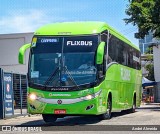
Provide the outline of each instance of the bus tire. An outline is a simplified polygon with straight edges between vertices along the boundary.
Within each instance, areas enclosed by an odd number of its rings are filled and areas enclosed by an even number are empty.
[[[107,109],[106,113],[100,115],[100,119],[102,120],[106,120],[111,118],[111,114],[112,104],[111,97],[108,97],[107,104]]]
[[[131,107],[131,112],[134,113],[136,109],[136,97],[134,97],[133,102],[132,109]]]
[[[134,95],[132,107],[133,108],[129,109],[129,113],[134,113],[136,108],[136,96]]]
[[[43,119],[45,122],[46,123],[53,123],[57,120],[57,116],[52,114],[42,114]]]

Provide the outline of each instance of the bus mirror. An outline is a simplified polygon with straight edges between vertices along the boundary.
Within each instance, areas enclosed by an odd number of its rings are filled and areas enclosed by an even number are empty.
[[[105,42],[101,42],[98,47],[96,57],[96,64],[102,64],[103,63],[104,51],[105,46]]]
[[[22,46],[19,50],[19,54],[18,56],[19,60],[18,58],[20,64],[24,64],[24,55],[26,50],[31,47],[31,46],[30,42],[29,44],[26,44]]]

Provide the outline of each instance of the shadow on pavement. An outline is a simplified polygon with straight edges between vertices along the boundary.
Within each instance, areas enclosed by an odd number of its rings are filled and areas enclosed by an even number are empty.
[[[39,126],[73,126],[78,125],[95,124],[101,121],[96,117],[94,116],[69,116],[62,118],[58,118],[58,120],[54,123],[50,124],[46,124],[43,120],[44,119],[40,120],[38,120],[30,121],[22,124],[20,125],[24,125]]]
[[[40,120],[38,120],[30,121],[22,124],[20,125],[35,126],[68,126],[83,125],[87,125],[96,124],[102,121],[103,120],[101,120],[96,116],[69,116],[62,118],[58,118],[58,120],[54,123],[50,124],[46,124],[43,120],[44,119]],[[116,113],[112,113],[112,118],[110,119],[122,116],[129,114],[133,114],[132,113],[128,113],[126,110],[121,112]]]

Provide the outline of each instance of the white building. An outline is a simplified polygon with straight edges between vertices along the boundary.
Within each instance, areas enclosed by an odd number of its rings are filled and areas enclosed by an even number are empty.
[[[156,91],[155,96],[156,94],[155,98],[156,96],[155,100],[157,100],[157,102],[160,102],[160,45],[154,45],[153,48],[153,52],[154,66],[154,72],[155,80],[157,83],[156,87]]]
[[[26,53],[25,58],[25,63],[24,65],[20,65],[18,62],[18,57],[19,49],[23,44],[30,43],[32,39],[33,33],[19,33],[17,34],[0,34],[0,68],[1,68],[6,72],[10,72],[22,74],[26,74],[27,73],[28,65],[29,49]]]

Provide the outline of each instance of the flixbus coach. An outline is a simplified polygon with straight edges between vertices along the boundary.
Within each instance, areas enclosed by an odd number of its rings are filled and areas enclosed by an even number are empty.
[[[30,54],[28,70],[28,112],[31,114],[42,114],[43,119],[47,123],[53,122],[57,120],[57,118],[72,115],[96,115],[103,119],[111,119],[111,113],[116,111],[127,110],[134,112],[136,107],[140,106],[141,98],[141,77],[142,77],[140,61],[140,53],[139,48],[134,45],[122,35],[112,28],[107,24],[103,22],[64,22],[62,23],[56,23],[43,26],[35,32],[31,43],[22,46],[19,51],[19,63],[23,64],[24,60],[24,56],[26,49],[30,48]]]

